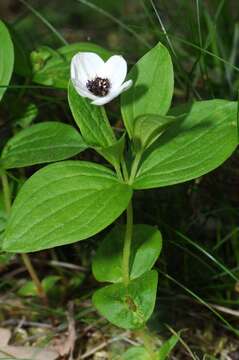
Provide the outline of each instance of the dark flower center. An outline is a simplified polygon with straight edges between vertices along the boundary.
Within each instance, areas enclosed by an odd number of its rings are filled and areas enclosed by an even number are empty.
[[[88,80],[86,86],[90,92],[97,96],[102,97],[106,96],[109,92],[110,86],[110,81],[106,78],[103,79],[99,77],[97,77],[93,80]]]

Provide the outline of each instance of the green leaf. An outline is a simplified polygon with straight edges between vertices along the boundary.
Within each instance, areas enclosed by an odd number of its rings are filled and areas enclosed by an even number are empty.
[[[5,87],[0,87],[0,100],[1,100],[5,92],[10,81],[13,70],[14,62],[14,50],[12,41],[8,30],[4,23],[0,20],[0,74],[0,86],[7,86]]]
[[[166,186],[184,182],[201,176],[209,172],[217,167],[225,161],[230,156],[237,146],[238,142],[237,135],[237,103],[220,100],[212,100],[208,101],[197,102],[185,108],[174,111],[173,115],[181,114],[175,122],[158,140],[146,153],[140,169],[133,185],[135,189],[142,189]]]
[[[125,233],[125,226],[116,225],[109,233],[102,242],[93,260],[92,268],[94,276],[99,281],[106,282],[121,282],[123,277],[122,274],[122,252]],[[135,279],[152,268],[160,254],[162,246],[162,240],[161,233],[155,228],[151,226],[142,224],[135,225],[134,224],[130,264],[130,278]]]
[[[177,335],[173,335],[165,342],[164,343],[158,352],[157,356],[157,360],[163,360],[167,359],[171,352],[178,342],[179,340],[179,336]]]
[[[4,232],[7,220],[7,216],[6,212],[0,209],[0,239],[1,239],[1,234]],[[1,240],[0,240],[0,244],[1,244]]]
[[[18,291],[18,295],[24,297],[33,296],[37,296],[38,292],[37,288],[34,282],[32,281],[27,281]]]
[[[109,162],[114,166],[116,165],[120,165],[123,155],[125,144],[125,133],[121,138],[117,140],[111,145],[107,147],[103,148],[96,147],[95,150]]]
[[[123,360],[152,360],[151,356],[150,355],[147,350],[143,347],[139,346],[140,347],[133,347],[128,350],[123,354],[122,359]]]
[[[45,291],[47,293],[51,291],[60,279],[60,276],[52,275],[48,275],[50,276],[47,276],[42,280],[42,284],[43,288]]]
[[[151,315],[153,311],[156,298],[158,275],[156,271],[153,270],[146,273],[139,278],[131,281],[127,287],[121,283],[110,285],[96,291],[93,296],[93,302],[98,311],[110,322],[119,327],[127,329],[135,329],[143,327]]]
[[[159,43],[141,58],[135,65],[129,73],[128,78],[133,80],[133,85],[131,89],[121,95],[121,107],[123,120],[130,137],[133,135],[134,122],[137,117],[147,114],[164,115],[167,113],[170,106],[173,93],[174,82],[173,75],[173,67],[170,55],[167,49],[160,43]]]
[[[104,108],[99,106],[91,105],[90,101],[86,98],[81,97],[76,91],[70,80],[68,91],[68,99],[71,110],[76,123],[79,127],[83,137],[88,145],[95,147],[100,147],[105,148],[114,144],[115,142],[115,137],[112,129],[110,125],[106,114]]]
[[[87,147],[79,133],[74,128],[69,125],[58,122],[43,122],[45,123],[40,123],[20,131],[19,133],[9,140],[4,149],[2,155],[2,161],[4,168],[14,168],[49,162],[53,162],[66,159],[75,155],[86,149]]]
[[[37,116],[38,114],[38,110],[37,106],[33,103],[28,103],[30,104],[27,104],[25,109],[23,108],[21,112],[17,111],[15,116],[13,117],[17,118],[16,120],[16,124],[20,126],[21,128],[25,128],[29,126],[34,120]]]
[[[135,149],[140,151],[142,149],[146,149],[156,141],[160,135],[162,135],[164,131],[166,131],[168,127],[170,127],[175,120],[175,117],[164,116],[149,114],[147,115],[143,115],[135,120],[133,140]]]
[[[32,64],[35,71],[33,77],[33,81],[39,84],[58,87],[59,88],[67,89],[69,80],[70,68],[70,63],[73,56],[78,52],[95,52],[105,60],[109,58],[111,54],[110,52],[95,44],[91,43],[86,43],[77,43],[64,46],[55,51],[51,49],[48,52],[46,51],[47,47],[42,47],[32,53],[31,60],[32,58]]]
[[[3,194],[4,193],[0,192],[0,265],[7,265],[13,256],[13,254],[2,252],[2,245],[4,236],[4,232],[6,227],[8,216],[6,212],[4,204],[4,199]]]
[[[67,244],[86,239],[100,231],[110,224],[125,210],[132,195],[132,189],[127,185],[120,182],[112,171],[100,165],[88,162],[76,161],[65,161],[47,166],[37,172],[30,178],[25,183],[18,194],[13,206],[9,221],[7,225],[3,247],[6,251],[13,252],[30,252]]]
[[[25,297],[32,296],[39,296],[38,294],[38,290],[35,283],[32,281],[27,281],[18,291],[18,295],[21,296]],[[42,286],[45,292],[47,293],[51,292],[51,291],[59,280],[60,280],[60,277],[58,276],[51,275],[46,277],[42,280]]]
[[[15,254],[12,254],[0,251],[0,264],[2,265],[6,265],[10,262],[14,255]]]

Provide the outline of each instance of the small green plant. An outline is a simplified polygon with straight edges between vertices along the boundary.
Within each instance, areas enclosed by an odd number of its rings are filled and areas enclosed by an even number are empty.
[[[57,122],[46,122],[26,127],[10,139],[1,153],[0,167],[5,198],[9,215],[3,241],[3,248],[6,252],[27,253],[84,240],[98,233],[114,222],[126,210],[126,225],[113,225],[96,252],[92,266],[94,276],[99,282],[108,283],[93,294],[93,302],[98,311],[113,324],[124,329],[143,330],[154,310],[158,280],[157,271],[152,269],[161,252],[162,237],[158,228],[144,224],[133,224],[133,195],[135,191],[172,185],[200,177],[222,164],[232,153],[238,144],[237,129],[237,103],[220,99],[196,102],[170,109],[174,87],[173,65],[168,51],[160,42],[132,67],[124,84],[127,68],[125,60],[93,44],[82,44],[65,45],[55,54],[48,48],[42,48],[32,54],[34,72],[33,81],[46,85],[52,85],[65,88],[69,70],[69,61],[73,56],[68,92],[69,107],[80,131],[69,125]],[[11,208],[7,174],[8,170],[44,163],[52,163],[35,172],[22,186]],[[130,349],[122,359],[165,359],[178,340],[175,335],[160,349],[155,349],[146,342],[144,347]],[[125,131],[114,131],[103,105],[121,93],[121,113]],[[89,148],[93,149],[106,160],[105,165],[79,160],[66,160]],[[13,69],[9,62],[5,60],[2,83],[7,84]],[[8,37],[8,47],[12,43]]]

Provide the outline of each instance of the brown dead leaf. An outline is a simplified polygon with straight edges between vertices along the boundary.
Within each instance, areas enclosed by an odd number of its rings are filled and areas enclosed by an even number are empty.
[[[3,346],[7,345],[11,337],[11,333],[9,329],[0,328],[0,349]]]
[[[54,350],[46,348],[45,349],[27,346],[18,346],[8,345],[8,343],[11,337],[11,333],[9,329],[0,328],[0,359],[4,359],[12,357],[13,359],[36,360],[56,360],[59,356],[59,354]]]
[[[1,346],[0,349],[0,359],[6,359],[6,355],[13,357],[13,359],[36,360],[56,360],[59,356],[59,355],[56,351],[52,350],[38,348],[23,346],[12,346],[8,345],[6,346]]]

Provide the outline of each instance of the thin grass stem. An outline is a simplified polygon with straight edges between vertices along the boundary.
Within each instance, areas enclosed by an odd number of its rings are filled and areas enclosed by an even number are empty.
[[[151,44],[144,40],[144,38],[137,33],[128,26],[123,23],[122,21],[115,17],[111,14],[103,9],[90,2],[86,0],[75,0],[87,6],[96,11],[102,15],[106,17],[112,21],[116,23],[123,29],[132,35],[141,43],[145,46],[150,49],[151,48]]]
[[[24,0],[18,0],[25,6],[39,19],[43,22],[46,27],[52,31],[52,32],[58,39],[63,45],[68,45],[68,43],[64,38],[54,27],[50,22],[35,9],[29,4]]]

